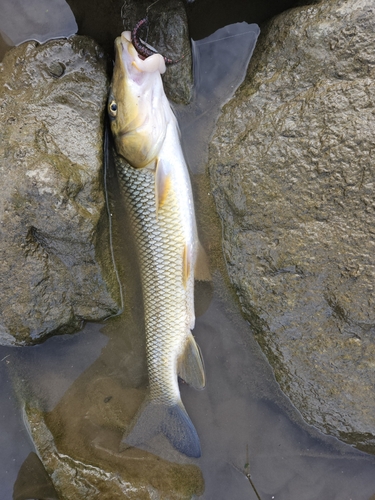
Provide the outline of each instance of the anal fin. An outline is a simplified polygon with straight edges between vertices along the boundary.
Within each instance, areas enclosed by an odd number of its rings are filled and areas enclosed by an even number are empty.
[[[182,355],[180,356],[178,364],[178,376],[188,384],[196,389],[203,389],[205,386],[205,373],[203,360],[200,349],[191,333],[189,332],[184,351]]]

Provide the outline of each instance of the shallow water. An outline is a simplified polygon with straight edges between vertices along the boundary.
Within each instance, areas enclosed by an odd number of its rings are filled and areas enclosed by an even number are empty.
[[[208,384],[204,391],[196,392],[184,384],[181,388],[183,400],[201,439],[202,457],[194,462],[201,468],[205,482],[204,500],[250,499],[305,500],[369,500],[375,492],[375,457],[360,452],[307,426],[287,399],[280,391],[268,363],[253,338],[248,323],[241,317],[238,304],[227,285],[220,247],[220,231],[211,200],[208,181],[202,168],[207,151],[206,146],[220,103],[228,98],[242,77],[257,29],[241,25],[218,34],[215,43],[205,44],[216,38],[200,42],[195,47],[200,56],[197,71],[201,81],[195,101],[188,109],[176,109],[181,120],[185,151],[194,174],[193,179],[201,237],[211,257],[213,270],[213,287],[202,285],[197,289],[197,322],[194,333],[204,355]],[[131,270],[133,265],[128,244],[120,258],[126,277],[124,314],[101,325],[88,324],[79,334],[51,338],[42,345],[26,348],[0,348],[0,426],[0,500],[12,499],[14,486],[21,465],[34,447],[22,419],[22,402],[23,388],[43,405],[45,411],[54,410],[62,398],[71,403],[71,414],[74,419],[76,401],[68,392],[78,394],[90,383],[94,385],[105,378],[120,378],[126,387],[145,387],[144,339],[139,334],[141,324],[140,289]],[[217,72],[213,83],[208,80],[216,72],[203,60],[206,56],[220,72],[225,61],[237,63],[237,69],[228,73],[236,79],[222,80]],[[218,38],[224,39],[229,56],[225,60]],[[228,45],[237,38],[239,45]],[[246,38],[232,37],[234,32]],[[206,92],[214,86],[217,92]],[[219,54],[220,64],[215,66]]]

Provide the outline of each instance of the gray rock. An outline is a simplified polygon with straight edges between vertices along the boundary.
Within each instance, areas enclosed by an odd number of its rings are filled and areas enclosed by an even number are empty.
[[[224,250],[229,276],[238,293],[242,308],[273,368],[280,386],[310,424],[366,451],[375,452],[375,217],[374,189],[375,169],[372,157],[375,146],[375,52],[375,6],[373,0],[327,0],[317,4],[288,11],[271,21],[262,34],[250,65],[246,80],[233,99],[224,109],[211,145],[209,167],[216,204],[223,223]]]
[[[147,15],[149,22],[149,29],[147,42],[157,49],[164,56],[174,61],[180,61],[176,64],[170,65],[162,77],[164,87],[167,97],[177,103],[182,103],[186,104],[191,101],[193,85],[192,63],[190,41],[186,14],[184,4],[182,0],[172,0],[164,1],[160,4],[156,3],[147,12],[147,8],[150,4],[149,0],[143,1],[125,0],[123,4],[122,13],[125,29],[132,30],[138,21],[142,19]]]
[[[153,6],[150,0],[111,0],[110,4],[101,0],[90,0],[90,9],[88,9],[86,0],[67,0],[74,14],[78,24],[79,32],[90,36],[97,40],[106,51],[113,56],[113,47],[115,38],[120,35],[123,30],[132,30],[140,20],[148,16],[149,22],[149,29],[147,42],[153,46],[164,55],[174,60],[178,60],[183,56],[179,63],[169,67],[163,77],[167,97],[177,103],[188,103],[192,96],[192,88],[193,84],[191,51],[187,17],[185,10],[185,2],[181,0],[169,0],[157,1]],[[147,8],[152,5],[148,11]]]
[[[0,66],[0,176],[2,189],[0,195],[0,343],[20,345],[37,342],[53,332],[65,333],[79,329],[83,320],[100,320],[118,311],[118,287],[113,270],[109,247],[107,215],[103,190],[102,172],[103,156],[103,124],[108,81],[105,70],[105,60],[100,50],[91,39],[76,36],[66,40],[57,40],[40,45],[35,42],[28,42],[8,52]]]

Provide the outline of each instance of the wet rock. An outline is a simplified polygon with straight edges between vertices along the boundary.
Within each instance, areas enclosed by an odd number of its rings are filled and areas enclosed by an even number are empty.
[[[165,0],[157,2],[147,11],[148,7],[153,3],[148,0],[112,0],[108,2],[97,0],[91,2],[88,10],[86,0],[67,0],[77,20],[79,32],[94,37],[112,56],[114,39],[125,29],[132,30],[140,20],[147,16],[149,20],[149,28],[148,33],[142,31],[142,38],[167,57],[175,61],[180,60],[178,64],[169,67],[163,78],[166,93],[169,99],[177,103],[188,103],[192,96],[192,88],[193,84],[191,50],[185,5],[183,0]]]
[[[0,343],[20,345],[37,342],[53,332],[69,332],[79,329],[83,320],[100,320],[118,311],[118,287],[113,270],[109,245],[107,216],[102,181],[103,147],[103,124],[108,82],[105,71],[105,61],[99,48],[88,38],[75,36],[68,40],[57,40],[41,45],[34,42],[28,42],[8,52],[0,66],[0,175],[2,188],[0,198]]]
[[[375,88],[373,84],[375,73],[375,7],[372,0],[326,1],[289,11],[275,18],[263,32],[249,68],[246,80],[233,99],[224,109],[211,145],[209,167],[216,204],[223,223],[224,250],[229,276],[238,293],[243,310],[275,371],[279,384],[308,422],[322,430],[369,452],[375,452],[375,401],[373,394],[375,383],[375,217],[374,191],[375,171],[372,155],[375,145]]]
[[[151,4],[148,0],[140,2],[136,2],[129,0],[125,0],[122,11],[125,29],[132,30],[138,21],[147,15],[149,22],[149,28],[148,33],[144,32],[141,34],[143,39],[147,38],[148,43],[157,49],[164,56],[174,61],[180,61],[176,64],[170,65],[163,77],[164,88],[168,98],[177,103],[188,103],[192,96],[193,79],[190,41],[184,4],[182,0],[164,0],[159,6],[157,3],[147,11],[146,9]]]

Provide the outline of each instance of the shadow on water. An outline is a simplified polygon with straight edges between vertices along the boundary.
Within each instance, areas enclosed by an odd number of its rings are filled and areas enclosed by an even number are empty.
[[[130,240],[113,170],[109,170],[110,207],[114,214],[114,249],[120,275],[125,284],[124,314],[101,325],[88,324],[79,334],[51,338],[42,345],[26,348],[0,348],[1,411],[0,456],[1,499],[58,498],[35,452],[29,429],[25,427],[22,408],[25,403],[35,405],[54,435],[59,451],[116,472],[125,469],[134,477],[142,475],[159,484],[161,489],[177,485],[165,483],[163,473],[172,461],[176,477],[185,479],[192,492],[200,493],[200,477],[196,464],[203,473],[205,491],[199,498],[206,500],[250,500],[254,499],[301,500],[372,500],[375,492],[375,458],[360,452],[307,426],[279,389],[269,366],[239,312],[239,307],[225,281],[225,270],[221,255],[220,230],[210,193],[209,181],[203,168],[207,155],[207,144],[221,104],[230,97],[241,80],[257,36],[257,27],[242,23],[215,34],[208,40],[195,42],[197,83],[195,101],[187,108],[175,108],[181,123],[184,149],[192,169],[201,238],[210,255],[213,272],[213,285],[198,284],[196,294],[197,324],[194,333],[203,352],[207,375],[207,388],[199,393],[185,385],[181,386],[182,398],[201,438],[202,458],[192,461],[180,456],[158,437],[143,450],[131,449],[119,455],[118,446],[124,429],[136,411],[146,392],[147,382],[141,291],[136,271],[134,251]],[[0,30],[7,33],[6,44],[16,43],[0,24]],[[159,451],[166,460],[160,460],[149,452]]]
[[[14,500],[28,500],[32,498],[55,500],[60,500],[54,488],[51,480],[46,472],[42,463],[35,452],[30,452],[20,469],[14,487],[13,496]]]

